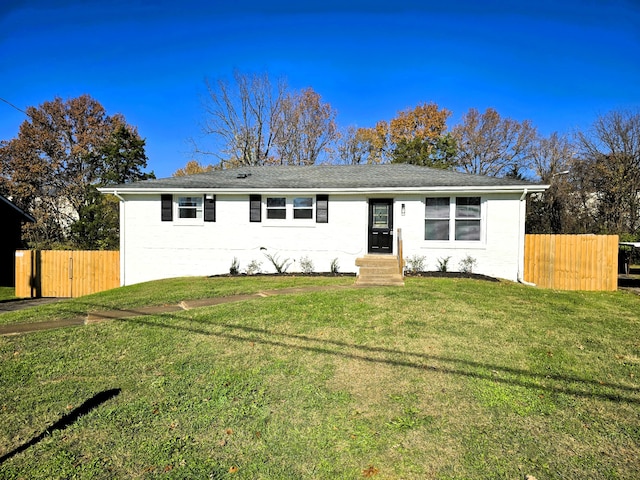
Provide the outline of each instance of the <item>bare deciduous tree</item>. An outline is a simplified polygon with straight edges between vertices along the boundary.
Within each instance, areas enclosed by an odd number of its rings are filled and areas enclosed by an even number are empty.
[[[551,185],[544,193],[535,195],[530,198],[527,213],[527,233],[579,233],[585,222],[580,222],[581,209],[578,200],[575,195],[571,177],[575,172],[570,170],[574,159],[575,147],[567,137],[554,132],[547,138],[540,137],[536,141],[531,151],[531,168],[541,183]]]
[[[521,173],[529,167],[532,147],[536,137],[536,128],[527,120],[521,122],[508,118],[502,118],[495,109],[489,108],[482,114],[477,110],[472,108],[463,116],[461,124],[454,127],[452,132],[457,144],[457,160],[458,168],[468,173],[493,176],[503,176]]]
[[[578,191],[582,197],[585,207],[596,217],[600,232],[638,235],[640,227],[639,195],[640,191],[640,113],[628,111],[613,111],[597,118],[589,131],[577,133],[577,140],[580,158],[579,167],[582,178],[582,188]]]
[[[338,137],[338,132],[335,120],[336,113],[328,103],[323,103],[319,94],[308,88],[298,93],[288,95],[283,102],[282,117],[282,124],[276,139],[280,163],[291,165],[313,165],[320,159],[323,152],[330,156],[333,152],[330,147]]]
[[[286,164],[305,165],[316,163],[324,153],[329,153],[331,144],[337,139],[336,114],[329,104],[322,102],[320,96],[310,88],[297,92],[290,92],[284,78],[272,83],[267,74],[245,74],[235,71],[233,85],[223,79],[213,83],[207,82],[208,98],[205,106],[206,122],[202,132],[214,139],[215,147],[211,152],[197,148],[197,153],[213,154],[227,167],[246,165]]]
[[[206,153],[215,155],[223,162],[227,162],[231,165],[262,165],[269,161],[275,139],[278,135],[283,104],[287,89],[286,83],[282,78],[273,85],[267,74],[260,75],[254,74],[248,75],[235,71],[233,85],[221,78],[214,83],[207,81],[208,97],[204,105],[206,119],[202,132],[214,138],[217,147],[212,151],[198,150],[198,153]]]

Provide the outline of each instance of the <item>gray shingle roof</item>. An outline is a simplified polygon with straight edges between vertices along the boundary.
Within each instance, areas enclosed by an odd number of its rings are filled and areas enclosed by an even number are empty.
[[[469,187],[494,188],[507,187],[535,187],[540,185],[534,183],[504,178],[499,178],[468,174],[446,170],[423,167],[407,164],[393,164],[371,165],[335,165],[243,167],[227,170],[220,170],[187,176],[148,180],[111,187],[104,190],[116,190],[124,192],[128,190],[205,189],[328,189],[371,189],[390,188]]]

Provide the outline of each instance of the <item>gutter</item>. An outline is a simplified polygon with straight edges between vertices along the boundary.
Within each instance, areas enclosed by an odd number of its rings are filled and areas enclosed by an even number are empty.
[[[523,279],[524,262],[524,228],[522,214],[522,207],[523,201],[526,201],[526,197],[529,189],[525,188],[520,198],[519,209],[519,228],[518,251],[518,264],[517,281],[522,284],[528,286],[532,287],[536,287],[536,284],[528,282]]]
[[[259,192],[266,195],[271,194],[303,194],[319,193],[343,195],[358,194],[417,194],[421,195],[445,193],[478,194],[499,194],[516,193],[521,190],[523,186],[483,187],[479,186],[469,187],[436,186],[432,187],[367,187],[349,188],[327,187],[311,187],[307,188],[297,187],[293,188],[289,187],[221,187],[213,185],[212,186],[182,187],[162,187],[150,188],[126,187],[126,194],[137,195],[155,195],[164,193],[177,194],[183,193],[187,194],[215,192],[219,194],[249,194]],[[546,191],[547,185],[532,185],[526,189],[527,193],[540,193]],[[100,193],[113,193],[119,190],[111,188],[99,188]]]

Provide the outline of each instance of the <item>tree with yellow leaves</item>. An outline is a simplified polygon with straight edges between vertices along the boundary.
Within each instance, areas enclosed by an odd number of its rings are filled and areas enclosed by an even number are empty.
[[[444,168],[452,166],[453,157],[455,153],[455,140],[446,132],[447,128],[446,122],[452,113],[448,110],[440,107],[434,103],[422,103],[413,108],[408,108],[400,112],[389,122],[383,120],[376,123],[375,127],[369,128],[353,128],[349,130],[343,140],[340,150],[342,160],[346,163],[384,163],[388,162],[407,163]]]
[[[190,160],[184,167],[177,170],[173,173],[173,176],[176,177],[209,172],[213,170],[214,166],[210,164],[205,166],[196,160]]]

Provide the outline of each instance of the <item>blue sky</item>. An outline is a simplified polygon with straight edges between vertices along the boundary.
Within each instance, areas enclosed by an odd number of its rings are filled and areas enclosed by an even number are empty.
[[[559,0],[513,1],[499,0],[399,1],[355,0],[259,1],[127,1],[4,0],[0,6],[0,97],[23,109],[60,96],[65,99],[87,93],[100,102],[109,114],[122,113],[146,140],[150,167],[158,177],[169,176],[191,158],[188,138],[198,139],[203,118],[202,100],[206,94],[205,79],[230,78],[235,69],[250,73],[268,72],[271,77],[286,76],[292,89],[311,87],[337,110],[339,126],[372,126],[379,120],[393,118],[398,111],[428,101],[452,111],[451,127],[471,108],[494,108],[503,116],[532,121],[542,134],[587,129],[597,116],[614,109],[640,108],[640,3],[635,0]],[[0,141],[15,138],[25,115],[0,101]]]

